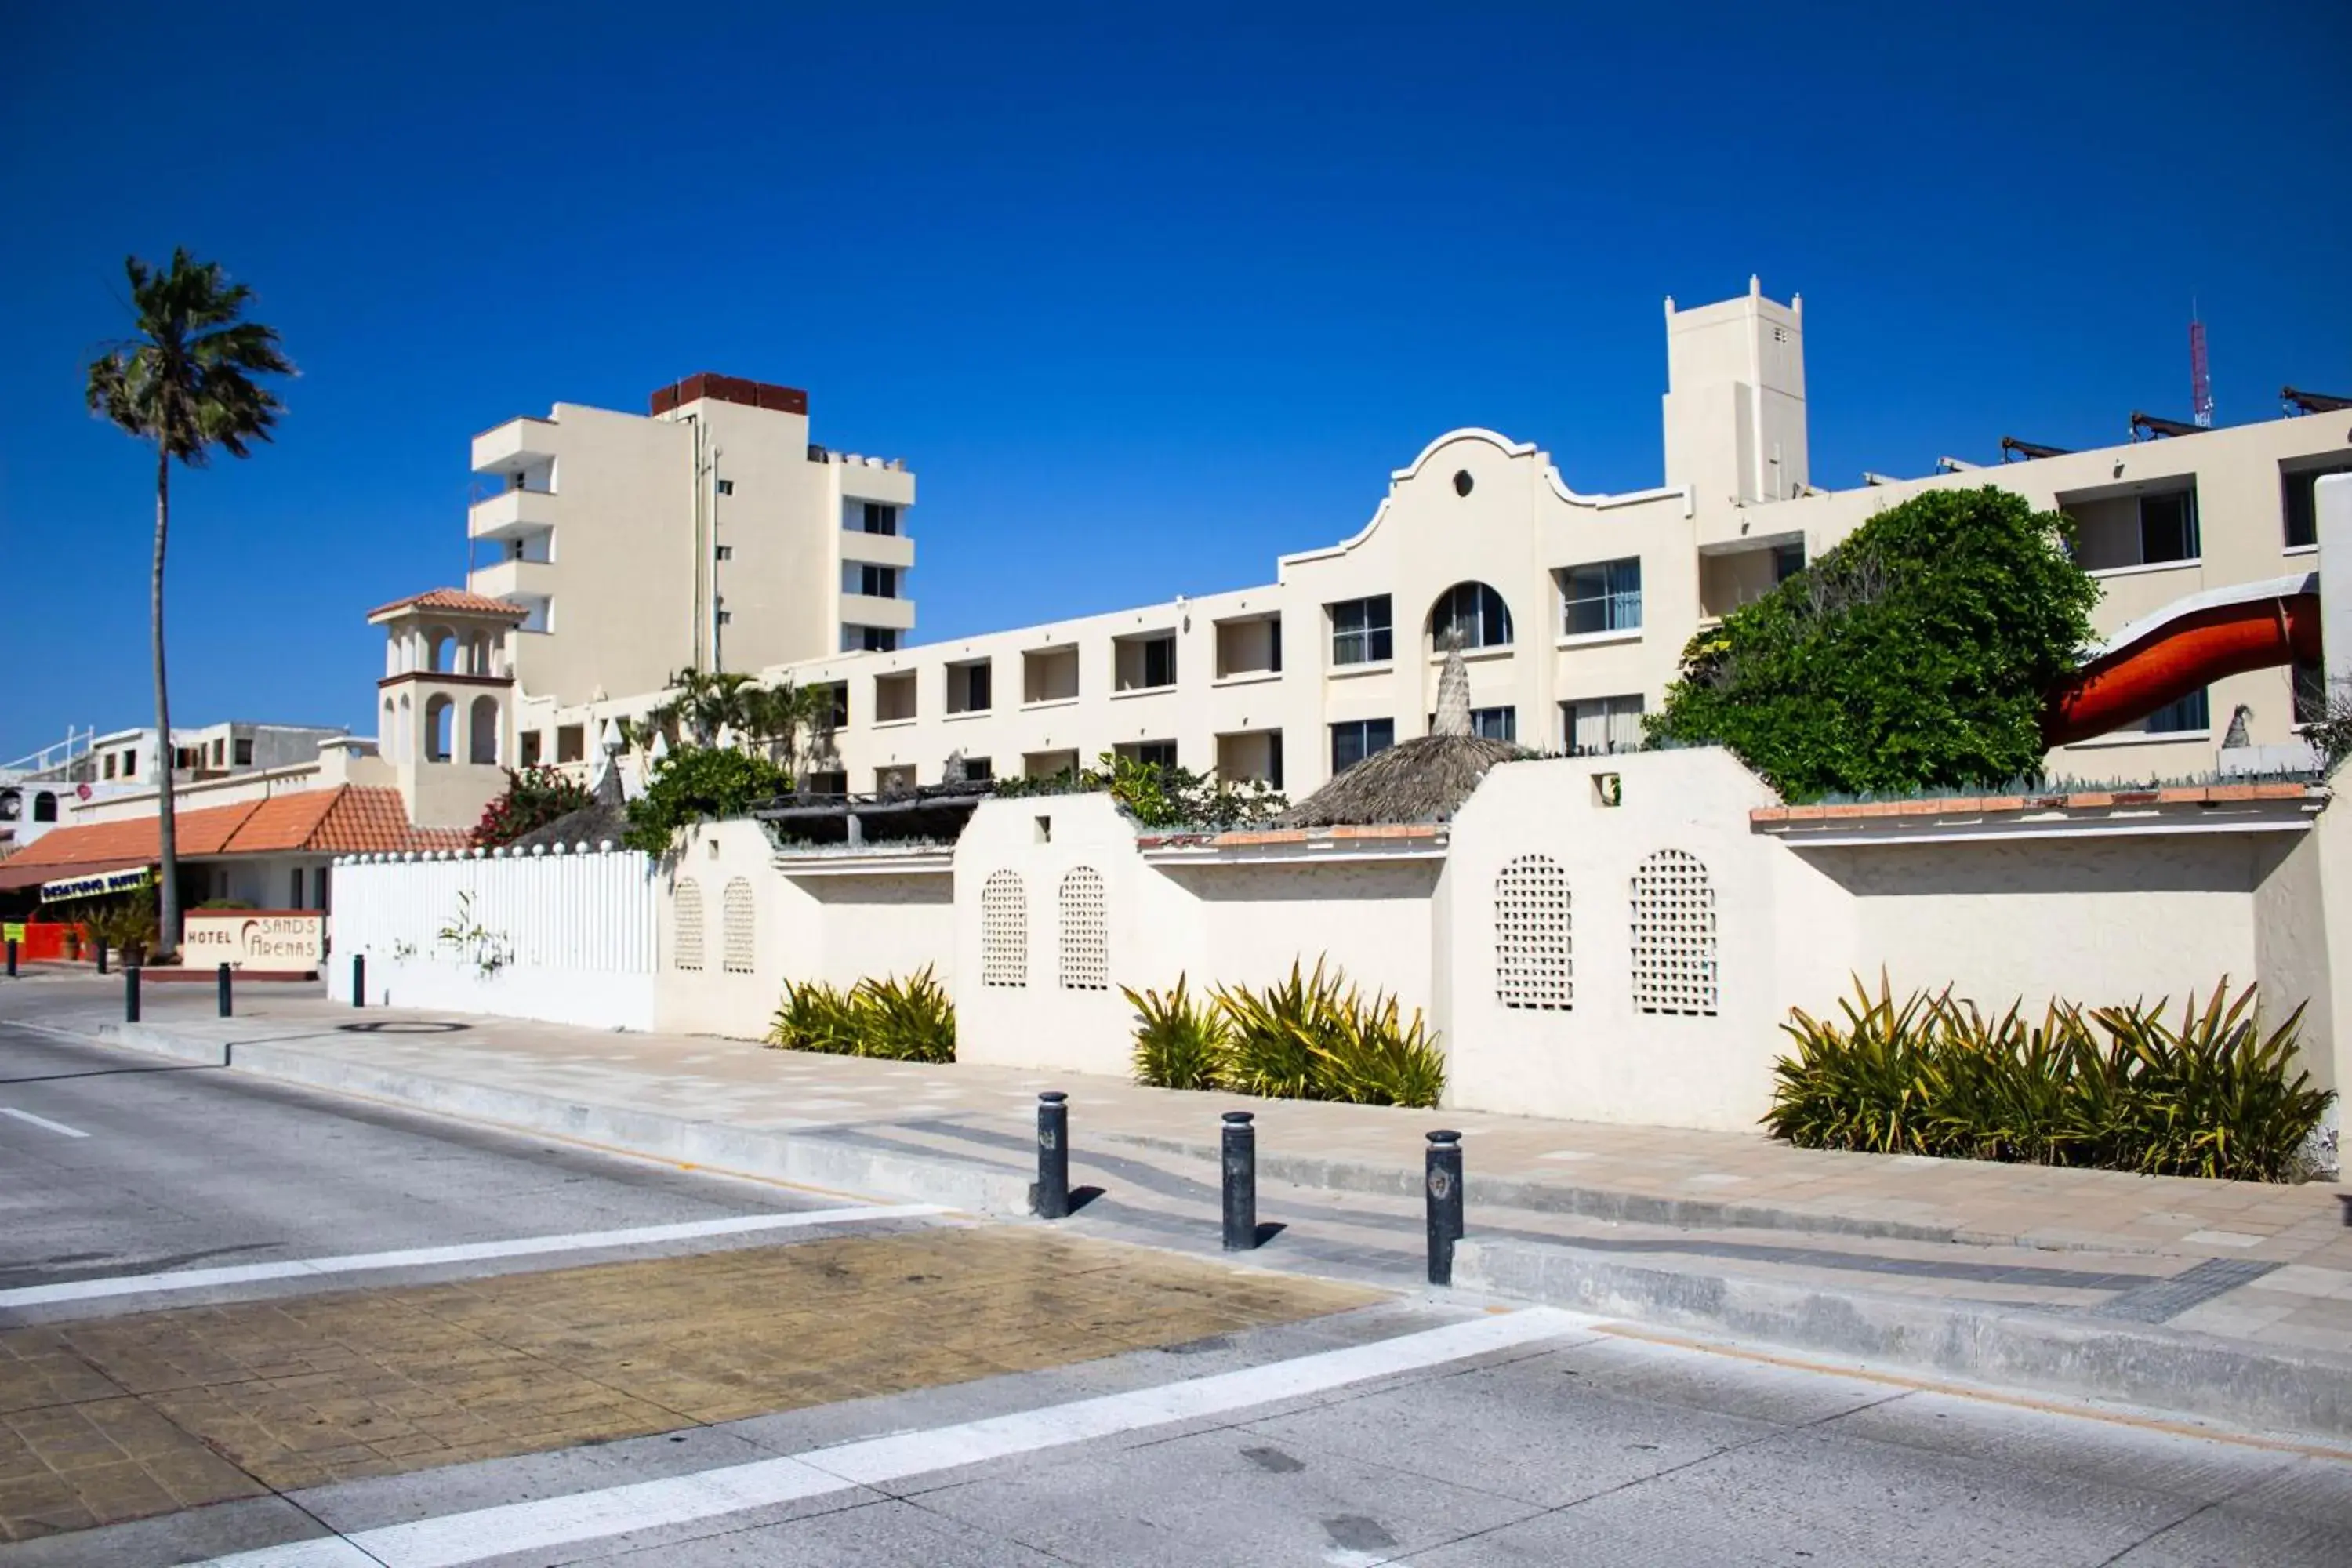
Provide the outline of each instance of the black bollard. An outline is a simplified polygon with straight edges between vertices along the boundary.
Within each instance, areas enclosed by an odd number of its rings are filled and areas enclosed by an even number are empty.
[[[1464,1235],[1463,1155],[1458,1131],[1441,1130],[1428,1132],[1425,1157],[1426,1226],[1428,1258],[1427,1279],[1432,1285],[1451,1286],[1454,1242]]]
[[[8,978],[16,978],[18,974],[18,941],[12,937],[5,940],[5,972]]]
[[[363,952],[354,952],[352,961],[352,1005],[355,1008],[364,1007],[365,963]]]
[[[1040,1093],[1037,1112],[1037,1176],[1033,1207],[1038,1217],[1050,1220],[1067,1217],[1069,1202],[1066,1094],[1057,1091]]]
[[[108,960],[109,952],[108,944],[104,938],[99,938],[95,945],[96,973],[103,975],[109,972]]]
[[[124,967],[124,1015],[126,1023],[138,1023],[141,1018],[141,966],[133,963]]]
[[[233,1012],[231,966],[225,961],[216,966],[217,1013],[220,1017],[231,1017]]]
[[[1227,1251],[1252,1250],[1257,1246],[1255,1186],[1255,1131],[1252,1112],[1230,1111],[1223,1114],[1222,1142],[1223,1198],[1223,1247]]]

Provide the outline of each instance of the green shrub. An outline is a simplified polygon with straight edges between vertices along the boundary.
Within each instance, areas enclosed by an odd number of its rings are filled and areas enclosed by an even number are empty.
[[[1799,1051],[1777,1063],[1775,1100],[1763,1122],[1773,1135],[1803,1146],[2117,1169],[2149,1173],[2271,1181],[2294,1179],[2303,1150],[2333,1097],[2294,1068],[2303,1007],[2265,1037],[2257,1031],[2252,986],[2231,1001],[2224,980],[2202,1009],[2188,1003],[2177,1026],[2165,1022],[2163,1003],[2085,1010],[2054,1002],[2038,1026],[2029,1026],[2015,1006],[1990,1021],[1971,1003],[1919,992],[1897,1005],[1884,978],[1875,999],[1857,979],[1855,997],[1840,1003],[1844,1023],[1818,1020],[1797,1009],[1784,1026]]]
[[[783,1048],[898,1060],[948,1063],[955,1058],[955,1016],[952,1003],[928,966],[908,978],[863,979],[845,992],[819,982],[786,983],[784,1002],[772,1019],[768,1042]]]
[[[1834,793],[1912,794],[1927,788],[1985,786],[2039,773],[2043,755],[2040,726],[2046,692],[2077,666],[2099,588],[2070,558],[2070,525],[2059,512],[2034,512],[2021,497],[1991,488],[1927,492],[1879,513],[1802,571],[1693,638],[1684,650],[1682,673],[1644,728],[1654,741],[1723,744],[1792,801]]]
[[[1295,962],[1289,977],[1256,992],[1245,986],[1220,988],[1213,994],[1227,1034],[1216,1079],[1218,1087],[1250,1095],[1433,1108],[1444,1089],[1444,1059],[1417,1009],[1406,1022],[1395,996],[1376,991],[1368,998],[1320,959],[1310,975]]]
[[[670,850],[677,831],[697,822],[743,816],[752,807],[790,792],[793,786],[790,773],[770,759],[731,748],[688,745],[673,752],[655,769],[644,794],[627,804],[628,826],[623,839],[626,846],[657,857]]]
[[[1154,1087],[1198,1090],[1217,1089],[1232,1034],[1224,1016],[1212,1000],[1193,1001],[1188,994],[1186,978],[1181,974],[1177,984],[1164,999],[1157,991],[1120,988],[1138,1016],[1132,1064],[1137,1082]]]
[[[588,787],[551,767],[536,766],[520,770],[506,770],[507,789],[488,805],[471,833],[472,846],[485,849],[499,847],[592,804],[593,798]]]
[[[1228,781],[1173,765],[1142,762],[1108,752],[1100,753],[1097,769],[1066,769],[1045,778],[1006,778],[994,783],[994,795],[1013,797],[1108,792],[1142,827],[1224,830],[1271,821],[1287,809],[1287,798],[1263,780]]]

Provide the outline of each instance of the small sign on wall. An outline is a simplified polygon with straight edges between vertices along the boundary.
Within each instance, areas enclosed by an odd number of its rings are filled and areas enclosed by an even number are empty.
[[[191,967],[211,967],[226,962],[234,968],[295,970],[318,968],[323,959],[324,917],[321,911],[272,910],[193,910],[184,917],[184,963]]]

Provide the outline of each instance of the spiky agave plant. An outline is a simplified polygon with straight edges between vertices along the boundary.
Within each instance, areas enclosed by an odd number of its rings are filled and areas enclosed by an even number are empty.
[[[1220,1088],[1234,1032],[1224,1015],[1211,999],[1195,1000],[1189,994],[1187,977],[1181,973],[1176,985],[1164,997],[1158,991],[1119,987],[1137,1016],[1131,1064],[1137,1082],[1152,1087],[1200,1090]]]

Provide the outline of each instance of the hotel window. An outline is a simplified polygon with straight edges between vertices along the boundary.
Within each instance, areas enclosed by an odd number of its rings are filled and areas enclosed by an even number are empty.
[[[1173,686],[1176,681],[1176,639],[1173,633],[1114,639],[1115,689],[1121,691],[1150,689]]]
[[[556,760],[558,763],[580,762],[584,759],[584,726],[580,724],[558,726]]]
[[[1178,764],[1178,745],[1174,740],[1120,743],[1116,749],[1118,754],[1139,764],[1173,770]]]
[[[526,768],[535,767],[541,763],[542,748],[542,734],[536,731],[528,731],[520,735],[520,753],[521,765]]]
[[[967,757],[963,759],[964,776],[967,782],[986,782],[993,779],[992,760],[987,757]]]
[[[1642,739],[1641,721],[1644,710],[1643,698],[1638,694],[1575,700],[1561,703],[1563,743],[1570,754],[1601,754],[1639,749]]]
[[[831,700],[825,721],[826,727],[836,730],[848,727],[850,720],[849,689],[846,682],[836,682],[829,687]]]
[[[2156,493],[2114,495],[2071,500],[2061,498],[2061,510],[2074,525],[2073,550],[2077,564],[2086,571],[2098,572],[2197,560],[2202,552],[2198,504],[2193,487]]]
[[[303,869],[297,866],[290,870],[290,895],[288,908],[291,910],[300,910],[304,908],[303,896]]]
[[[2210,730],[2210,700],[2207,689],[2200,688],[2147,715],[2141,727],[2149,734],[2200,733]]]
[[[860,563],[858,592],[867,596],[894,599],[898,595],[898,573],[896,568],[868,563]]]
[[[895,536],[898,531],[898,507],[866,501],[863,506],[862,531],[868,534]]]
[[[733,548],[729,545],[719,545],[715,547],[715,553],[716,559],[721,562],[730,561],[733,556]]]
[[[842,651],[896,651],[898,646],[897,631],[893,628],[845,625],[842,636]]]
[[[992,703],[992,665],[986,661],[967,664],[949,666],[947,671],[948,691],[947,710],[951,713],[988,711]]]
[[[734,492],[734,482],[727,478],[715,480],[715,491],[719,497],[731,496]]]
[[[113,780],[116,776],[117,763],[115,755],[110,752],[105,756],[103,763],[103,777],[107,780]]]
[[[1486,584],[1471,582],[1457,584],[1442,595],[1431,610],[1429,627],[1433,647],[1443,651],[1453,637],[1465,649],[1507,647],[1513,640],[1512,622],[1507,605],[1498,592]]]
[[[235,766],[251,766],[254,762],[254,741],[249,738],[238,738],[233,742],[233,755]]]
[[[211,756],[212,765],[216,768],[225,766],[226,763],[226,743],[225,739],[216,738],[211,743]]]
[[[1330,727],[1332,773],[1336,775],[1364,758],[1388,749],[1394,744],[1394,721],[1389,718],[1333,723]]]
[[[2338,464],[2283,474],[2285,545],[2288,549],[2316,545],[2316,481],[2326,475],[2352,473],[2352,464]]]
[[[1563,634],[1570,637],[1640,629],[1643,624],[1641,559],[1635,557],[1565,568],[1558,574],[1563,598]]]
[[[1775,546],[1772,552],[1773,578],[1776,585],[1802,571],[1806,564],[1805,547],[1801,541]]]
[[[715,615],[716,623],[720,626],[731,625],[731,612],[725,609],[719,609]]]
[[[121,752],[121,774],[123,778],[134,777],[137,771],[136,759],[137,753],[135,749],[129,749]]]
[[[1383,595],[1332,604],[1329,607],[1333,636],[1332,663],[1339,666],[1382,662],[1392,658],[1392,626],[1391,595]]]
[[[1473,710],[1470,716],[1473,735],[1500,742],[1517,743],[1516,707],[1505,706]]]

